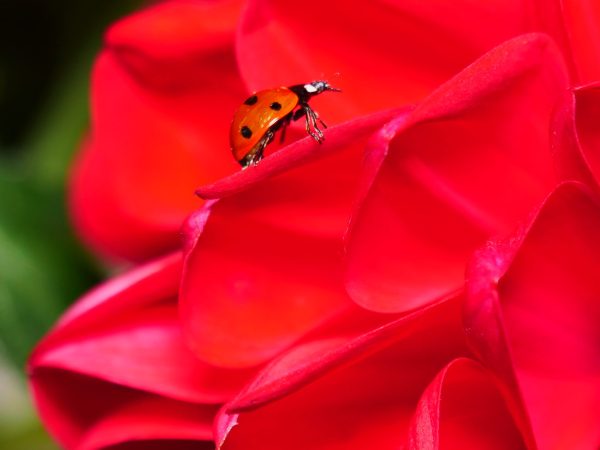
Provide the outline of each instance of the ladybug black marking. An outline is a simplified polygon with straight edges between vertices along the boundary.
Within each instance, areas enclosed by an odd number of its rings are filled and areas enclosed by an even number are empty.
[[[252,136],[252,132],[248,126],[243,126],[240,131],[241,134],[244,138],[248,139]]]
[[[281,110],[282,106],[279,102],[276,101],[270,104],[270,108],[276,111],[277,111]]]
[[[258,100],[258,98],[256,95],[252,95],[244,101],[244,105],[245,104],[250,106],[256,104]]]

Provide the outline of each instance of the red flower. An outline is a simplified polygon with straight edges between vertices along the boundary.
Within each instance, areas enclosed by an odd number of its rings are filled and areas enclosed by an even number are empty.
[[[549,449],[594,447],[600,440],[594,424],[598,421],[598,288],[600,136],[595,122],[600,105],[599,85],[572,87],[600,76],[600,67],[593,57],[594,16],[584,14],[583,2],[496,2],[381,2],[352,7],[337,2],[291,3],[259,0],[246,2],[175,1],[159,4],[112,27],[93,75],[93,131],[75,169],[71,194],[74,215],[81,234],[105,255],[138,261],[178,248],[177,231],[185,217],[183,266],[175,255],[115,279],[79,302],[40,345],[29,362],[33,389],[43,420],[66,448],[135,447],[139,441],[165,448],[213,440],[222,449],[447,448]],[[345,93],[315,99],[314,106],[330,125],[320,146],[296,124],[285,146],[270,154],[257,166],[240,172],[226,145],[230,116],[247,91],[325,78]],[[202,204],[190,195],[199,184],[198,195],[208,201]],[[217,413],[214,437],[206,431]]]

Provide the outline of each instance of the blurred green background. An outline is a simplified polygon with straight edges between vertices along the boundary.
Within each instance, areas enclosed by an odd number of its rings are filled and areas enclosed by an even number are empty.
[[[40,450],[57,448],[43,430],[30,403],[24,376],[25,359],[38,339],[46,332],[62,311],[82,293],[104,276],[101,266],[78,242],[70,226],[65,204],[66,178],[73,155],[88,126],[89,75],[94,58],[100,47],[102,34],[110,23],[138,7],[142,1],[58,0],[47,2],[39,0],[1,1],[0,8],[0,450]]]

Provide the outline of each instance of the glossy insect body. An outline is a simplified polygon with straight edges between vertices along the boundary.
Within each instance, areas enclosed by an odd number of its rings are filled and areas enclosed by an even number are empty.
[[[320,144],[324,139],[324,135],[317,122],[326,128],[325,124],[318,116],[308,103],[311,98],[327,90],[332,91],[340,91],[324,81],[315,81],[310,83],[288,87],[281,87],[257,92],[248,98],[234,115],[230,131],[230,144],[235,159],[245,168],[251,165],[255,165],[262,159],[265,148],[273,139],[276,131],[281,130],[281,140],[283,141],[285,134],[285,130],[292,120],[297,120],[303,116],[306,116],[306,131]]]

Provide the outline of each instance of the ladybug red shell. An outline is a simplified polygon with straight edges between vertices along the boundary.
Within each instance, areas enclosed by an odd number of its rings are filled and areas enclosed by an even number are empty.
[[[282,87],[260,91],[255,93],[244,102],[234,115],[230,130],[230,144],[235,159],[245,168],[251,165],[255,165],[262,159],[265,147],[273,140],[276,131],[281,130],[281,139],[283,140],[286,128],[292,120],[297,120],[303,116],[306,116],[306,131],[320,144],[325,138],[317,123],[318,121],[326,129],[325,123],[318,116],[308,103],[311,98],[327,90],[332,91],[340,91],[332,87],[325,81],[315,81],[310,83],[288,87]]]

